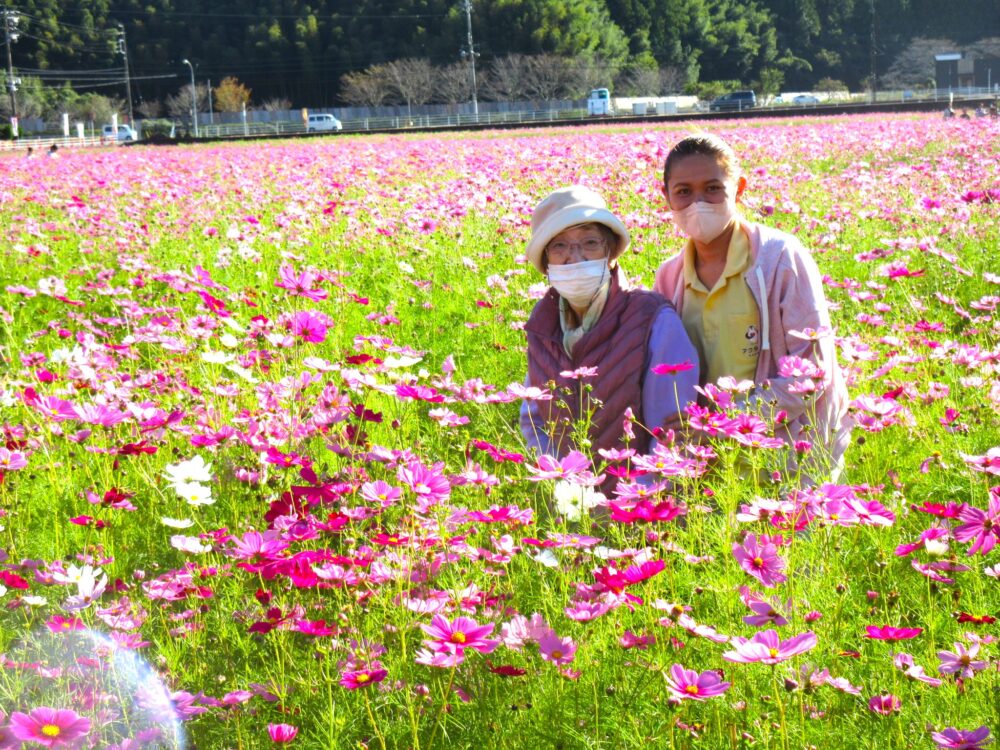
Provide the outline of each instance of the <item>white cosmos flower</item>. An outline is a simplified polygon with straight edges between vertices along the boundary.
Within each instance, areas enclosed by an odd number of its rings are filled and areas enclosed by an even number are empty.
[[[174,485],[191,482],[208,482],[212,480],[211,464],[206,464],[202,457],[197,455],[189,460],[166,466],[164,470],[164,475],[169,483]]]
[[[197,554],[208,552],[212,549],[211,545],[203,544],[199,538],[181,535],[173,535],[170,541],[172,546],[177,549],[185,552]]]
[[[190,528],[195,523],[190,519],[177,519],[166,517],[161,517],[161,523],[171,528],[180,529]]]
[[[543,549],[536,555],[532,559],[536,562],[546,567],[554,568],[559,566],[559,560],[550,549]]]
[[[418,357],[403,355],[397,356],[387,356],[383,362],[383,367],[387,369],[392,369],[406,367],[416,364],[422,361],[423,357]]]
[[[223,333],[219,338],[220,343],[227,348],[234,348],[239,345],[239,341],[233,334],[229,333]]]
[[[590,487],[584,487],[564,481],[558,481],[554,488],[554,493],[557,511],[569,521],[578,521],[584,513],[588,513],[593,508],[606,503],[606,497],[601,493],[595,491]]]
[[[201,360],[208,363],[219,364],[226,364],[231,362],[235,359],[234,355],[223,352],[211,351],[206,351],[201,354]]]
[[[214,504],[215,500],[211,494],[211,488],[197,482],[187,482],[174,485],[174,489],[182,499],[190,505],[198,507]]]

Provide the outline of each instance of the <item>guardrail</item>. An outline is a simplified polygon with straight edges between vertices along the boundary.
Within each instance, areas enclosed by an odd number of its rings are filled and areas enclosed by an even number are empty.
[[[571,109],[481,113],[474,114],[425,115],[374,117],[342,121],[342,132],[376,132],[443,129],[467,127],[476,128],[558,123],[609,121],[634,121],[656,114],[652,107],[644,115],[633,110],[598,116],[588,115],[587,109]],[[960,91],[932,90],[917,92],[877,92],[873,102],[870,93],[827,98],[814,103],[801,104],[771,101],[750,110],[710,113],[708,103],[701,101],[697,107],[680,109],[675,114],[655,116],[666,118],[679,117],[723,117],[754,112],[772,116],[793,115],[797,112],[878,106],[897,104],[928,105],[938,103],[944,106],[952,102],[960,109],[996,96],[996,92],[965,89]],[[198,140],[306,135],[330,135],[337,131],[309,131],[299,119],[272,122],[254,122],[219,124],[200,124]],[[23,137],[15,141],[0,141],[0,150],[24,150],[29,146],[39,149],[48,149],[55,143],[59,148],[125,145],[123,143],[97,136],[81,138],[56,136]],[[186,132],[182,138],[189,141],[192,135]]]

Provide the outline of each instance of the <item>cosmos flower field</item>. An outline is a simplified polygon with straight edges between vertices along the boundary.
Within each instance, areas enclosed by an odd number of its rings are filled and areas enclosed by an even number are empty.
[[[560,398],[559,392],[524,389],[524,323],[546,284],[521,257],[534,204],[556,187],[581,182],[601,192],[634,235],[622,265],[635,283],[650,286],[657,265],[681,246],[658,188],[663,157],[689,127],[576,128],[437,136],[377,137],[81,151],[50,160],[3,156],[0,171],[0,748],[429,748],[434,747],[981,748],[1000,731],[1000,318],[1000,126],[994,121],[884,115],[714,123],[744,160],[747,215],[800,236],[824,274],[835,329],[802,336],[835,336],[856,423],[843,475],[811,486],[787,470],[790,447],[775,443],[769,418],[737,410],[739,384],[723,383],[687,414],[687,433],[663,437],[657,455],[573,453],[561,462],[526,454],[516,419],[521,398]]]

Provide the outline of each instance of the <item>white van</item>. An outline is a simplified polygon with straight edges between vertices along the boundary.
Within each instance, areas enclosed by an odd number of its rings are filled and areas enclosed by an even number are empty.
[[[330,131],[338,131],[342,130],[342,124],[334,115],[326,113],[320,114],[309,114],[307,124],[307,132]]]
[[[138,140],[138,134],[129,124],[119,124],[117,127],[117,135],[115,132],[114,126],[110,124],[103,125],[102,134],[103,138],[113,140],[129,142],[133,142]]]

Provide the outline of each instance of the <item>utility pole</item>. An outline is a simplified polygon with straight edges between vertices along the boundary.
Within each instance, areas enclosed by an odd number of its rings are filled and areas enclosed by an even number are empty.
[[[873,105],[876,101],[877,83],[877,61],[876,44],[877,40],[876,29],[876,19],[875,0],[870,0],[871,18],[870,47],[870,64],[871,96]]]
[[[7,86],[10,99],[12,130],[16,129],[18,117],[16,98],[15,94],[19,81],[14,76],[12,58],[12,43],[18,40],[17,25],[20,18],[15,11],[8,9],[3,9],[2,14],[7,54]]]
[[[123,56],[125,80],[127,93],[128,105],[129,123],[130,127],[134,127],[133,106],[127,51],[125,30],[123,24],[118,24],[118,52]]]
[[[212,97],[212,88],[211,81],[209,78],[207,82],[208,104],[209,118],[210,124],[214,124],[213,106]]]
[[[474,49],[471,20],[471,0],[464,0],[464,11],[466,15],[467,25],[467,48],[462,50],[461,55],[464,59],[467,55],[470,62],[470,70],[472,89],[472,97],[473,113],[478,117],[477,85],[476,81],[475,58],[479,56]]]

